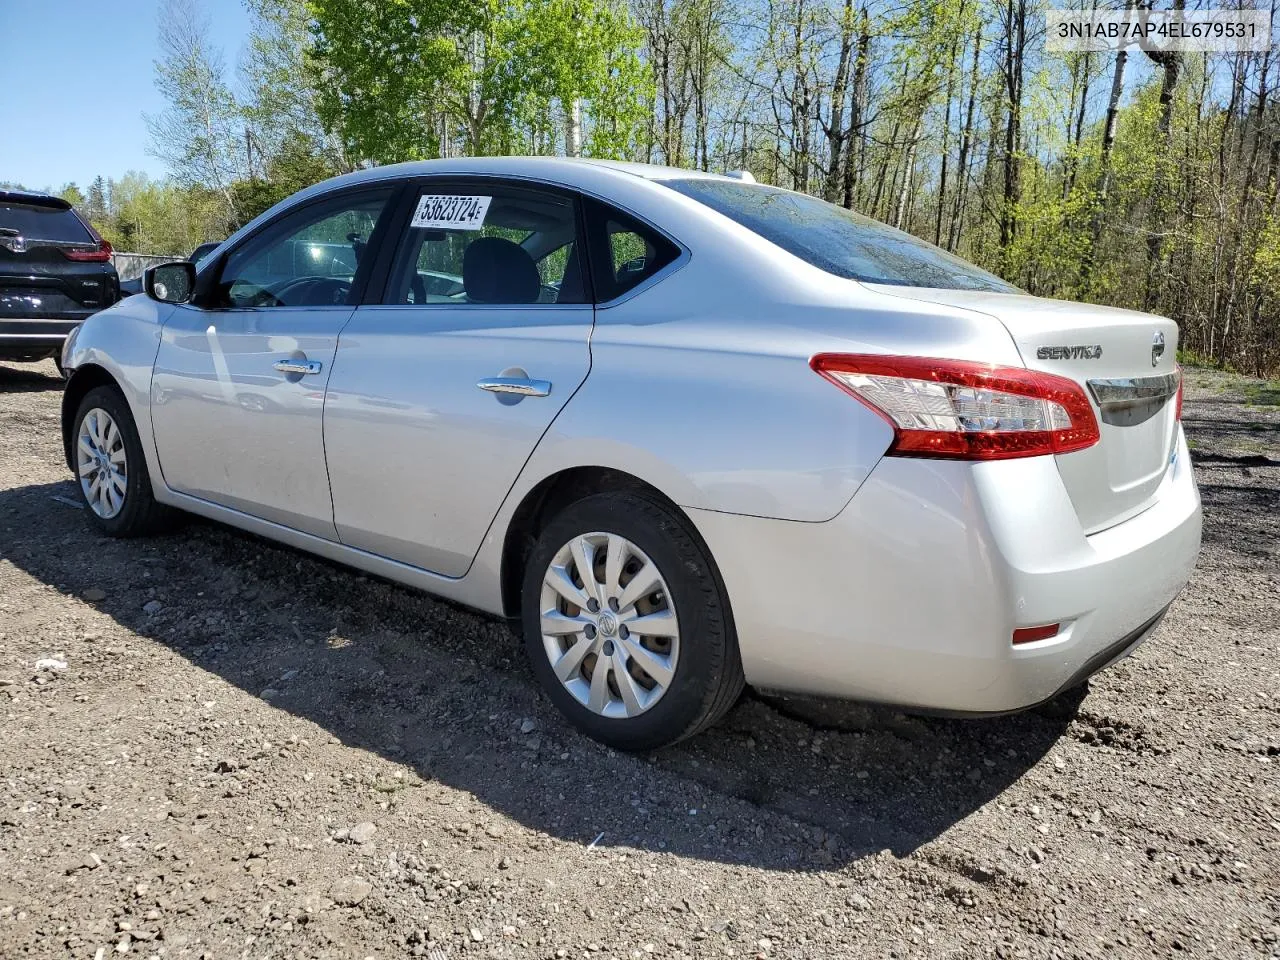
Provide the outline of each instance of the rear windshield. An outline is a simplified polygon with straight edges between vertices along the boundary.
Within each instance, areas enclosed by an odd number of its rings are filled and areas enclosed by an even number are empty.
[[[823,270],[844,278],[882,284],[1016,293],[1018,289],[1002,279],[909,234],[827,202],[806,195],[763,185],[705,178],[664,180],[665,185],[714,209],[790,253]]]
[[[13,232],[29,240],[47,240],[71,243],[90,243],[94,241],[87,229],[74,212],[70,209],[0,200],[0,231],[13,236]]]

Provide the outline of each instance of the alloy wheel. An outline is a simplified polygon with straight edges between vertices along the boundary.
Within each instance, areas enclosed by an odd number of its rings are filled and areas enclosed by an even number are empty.
[[[679,654],[679,622],[665,579],[654,562],[629,540],[613,533],[591,532],[573,538],[556,552],[544,575],[540,601],[542,643],[556,677],[577,701],[597,715],[613,718],[631,718],[647,711],[666,693],[674,680]]]
[[[96,515],[103,519],[113,519],[123,509],[128,483],[128,467],[123,434],[110,414],[99,406],[89,410],[81,420],[77,438],[77,473],[86,502]]]

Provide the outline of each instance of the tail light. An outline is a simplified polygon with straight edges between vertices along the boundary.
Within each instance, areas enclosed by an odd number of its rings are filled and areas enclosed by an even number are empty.
[[[1178,377],[1178,385],[1176,394],[1175,413],[1175,419],[1180,422],[1182,418],[1185,380],[1181,366],[1176,364],[1175,367],[1175,372]]]
[[[818,354],[809,363],[816,372],[881,415],[896,431],[889,455],[974,460],[993,460],[1066,453],[1090,447],[1099,441],[1099,427],[1084,389],[1072,379],[1026,369],[955,360],[873,355]]]
[[[65,248],[61,251],[66,259],[78,262],[107,262],[111,258],[113,250],[109,242],[105,240],[91,224],[81,218],[82,224],[86,227],[96,244],[96,248]]]
[[[62,248],[61,252],[66,259],[78,262],[107,262],[111,257],[113,251],[111,246],[105,239],[100,239],[95,248]]]

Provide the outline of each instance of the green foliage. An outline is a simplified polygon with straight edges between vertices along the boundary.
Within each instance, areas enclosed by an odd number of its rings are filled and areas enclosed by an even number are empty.
[[[58,192],[58,196],[70,203],[75,210],[82,211],[86,204],[86,199],[84,195],[75,183],[68,183]]]
[[[565,105],[581,99],[590,120],[587,146],[594,155],[621,155],[634,147],[647,113],[646,87],[639,52],[642,35],[624,12],[600,0],[308,0],[314,41],[307,55],[319,115],[328,128],[338,131],[349,153],[379,163],[431,157],[459,142],[465,154],[549,152],[555,148],[557,123]]]
[[[82,209],[117,245],[158,249],[221,236],[304,186],[365,165],[442,156],[569,153],[571,116],[585,156],[649,160],[716,170],[748,168],[761,180],[826,196],[951,248],[1035,294],[1086,300],[1166,314],[1181,323],[1180,348],[1223,368],[1280,369],[1280,113],[1272,101],[1277,60],[1268,54],[1166,58],[1130,50],[1125,71],[1112,53],[1049,55],[1043,47],[1045,5],[1019,0],[936,0],[887,4],[858,0],[247,0],[253,30],[237,76],[229,76],[198,0],[163,0],[157,83],[170,108],[151,121],[154,151],[170,165],[165,184],[97,181],[77,193]],[[1111,90],[1118,90],[1115,137],[1105,137]]]
[[[107,181],[104,189],[108,202],[104,216],[91,219],[95,227],[118,251],[185,256],[202,241],[223,238],[222,197],[215,192],[200,188],[185,188],[171,182],[156,182],[139,172],[129,172],[119,179]]]

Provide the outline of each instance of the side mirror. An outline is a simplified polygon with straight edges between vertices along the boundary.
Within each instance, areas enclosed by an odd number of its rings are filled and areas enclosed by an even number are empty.
[[[193,294],[196,274],[195,265],[188,261],[176,261],[149,268],[144,272],[143,287],[146,294],[153,299],[161,302],[178,304],[188,302]]]

